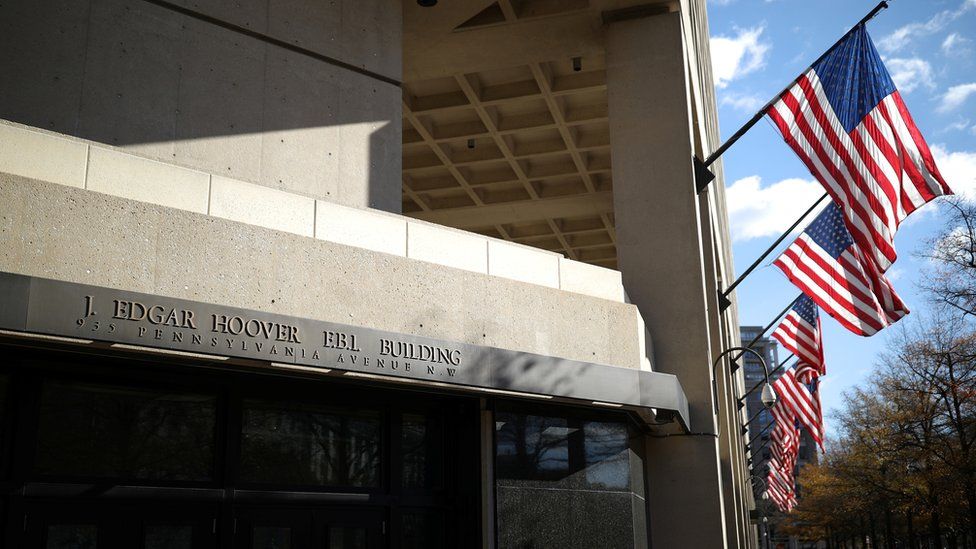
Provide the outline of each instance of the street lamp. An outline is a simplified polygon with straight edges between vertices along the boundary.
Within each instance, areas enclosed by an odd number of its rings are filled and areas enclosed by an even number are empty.
[[[776,396],[769,381],[769,370],[764,358],[761,354],[750,348],[737,346],[727,349],[717,356],[713,364],[713,395],[715,402],[715,414],[718,414],[719,408],[719,403],[717,383],[717,369],[720,362],[726,355],[734,351],[741,351],[740,356],[744,353],[750,353],[758,359],[764,370],[764,385],[761,392],[761,400],[765,408],[771,408],[776,402]]]

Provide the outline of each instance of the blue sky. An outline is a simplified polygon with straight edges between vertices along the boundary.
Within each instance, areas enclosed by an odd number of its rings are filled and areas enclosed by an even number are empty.
[[[867,27],[918,126],[933,149],[940,170],[954,191],[976,201],[976,0],[894,0]],[[782,89],[878,2],[871,0],[710,0],[708,6],[714,71],[723,139],[730,135],[763,104]],[[741,272],[823,192],[820,187],[766,120],[758,124],[723,156],[737,272]],[[823,314],[824,337],[828,374],[822,385],[824,408],[839,408],[843,391],[863,381],[872,369],[893,327],[870,338],[857,337]],[[926,308],[925,297],[917,285],[925,262],[914,257],[943,225],[937,201],[916,212],[901,227],[895,241],[900,257],[888,274],[903,300],[915,313],[901,322],[907,322]],[[737,289],[741,323],[763,326],[798,293],[776,268],[768,265],[776,253]]]

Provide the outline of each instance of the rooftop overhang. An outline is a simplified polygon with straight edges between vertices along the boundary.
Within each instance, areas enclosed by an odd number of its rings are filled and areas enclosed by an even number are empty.
[[[608,21],[657,15],[679,10],[679,2],[640,2],[620,0],[448,0],[426,9],[413,0],[404,0],[403,77],[403,213],[410,216],[561,253],[568,258],[610,268],[617,268],[604,32]]]
[[[106,350],[161,355],[177,360],[197,360],[232,368],[347,377],[369,382],[404,384],[419,388],[468,392],[488,396],[537,399],[627,410],[650,426],[672,423],[687,431],[689,423],[688,404],[678,379],[673,375],[470,344],[460,343],[177,298],[0,272],[0,342],[26,340],[96,352]]]

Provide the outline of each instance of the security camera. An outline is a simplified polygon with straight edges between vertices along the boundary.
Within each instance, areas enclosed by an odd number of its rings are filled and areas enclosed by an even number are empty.
[[[763,404],[767,408],[771,408],[775,404],[777,399],[772,387],[770,384],[766,383],[763,388],[761,394],[761,400]]]

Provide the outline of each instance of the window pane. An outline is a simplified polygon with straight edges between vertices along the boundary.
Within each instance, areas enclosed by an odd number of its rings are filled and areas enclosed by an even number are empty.
[[[245,480],[255,482],[300,485],[319,485],[361,487],[376,487],[380,485],[381,431],[380,412],[370,410],[351,410],[254,400],[245,401],[243,424],[241,477]]]
[[[418,414],[403,414],[401,426],[402,468],[402,485],[406,488],[440,488],[440,467],[443,449],[440,423],[436,418]]]
[[[401,545],[402,549],[439,549],[444,547],[444,526],[440,514],[417,512],[405,512],[402,516],[402,530]]]
[[[6,409],[8,398],[9,377],[6,375],[0,375],[0,468],[6,461],[6,455],[7,449],[3,443],[4,439],[4,431],[6,423]],[[0,475],[3,475],[3,469],[0,469]],[[4,501],[0,498],[0,502]]]
[[[506,413],[497,413],[496,418],[497,462],[499,478],[520,479],[547,479],[560,478],[569,473],[569,436],[577,430],[569,427],[566,419],[562,418]]]
[[[254,527],[252,531],[252,549],[291,549],[291,529],[284,527]]]
[[[192,549],[193,527],[189,525],[148,525],[145,532],[144,549]]]
[[[586,419],[585,412],[549,416],[535,415],[502,410],[496,412],[496,476],[495,483],[498,547],[558,547],[566,549],[601,547],[632,547],[645,530],[642,467],[639,450],[640,438],[634,437],[626,421],[598,421]]]
[[[586,479],[590,489],[628,490],[630,486],[630,454],[627,425],[620,423],[594,422],[583,423],[585,456]]]
[[[328,549],[366,549],[366,532],[364,528],[360,527],[343,527],[338,526],[329,528],[329,542]]]
[[[51,382],[45,384],[41,403],[38,450],[35,468],[38,473],[73,476],[112,477],[166,480],[188,480],[199,481],[212,479],[216,401],[211,395],[177,394],[124,387]]]
[[[54,525],[48,526],[47,530],[46,549],[95,549],[97,546],[97,526],[91,525],[67,524],[69,525]]]

